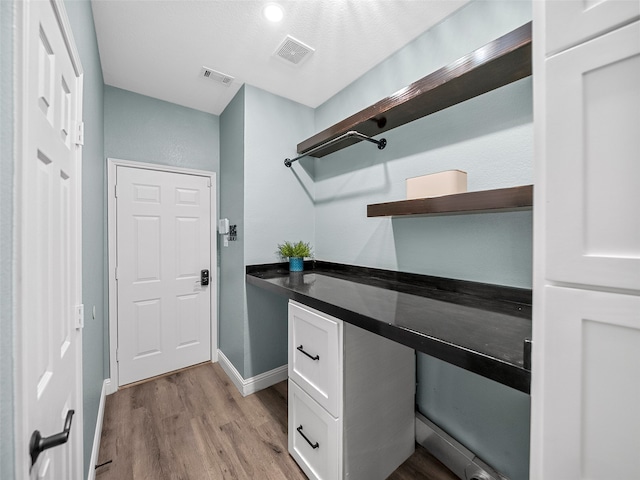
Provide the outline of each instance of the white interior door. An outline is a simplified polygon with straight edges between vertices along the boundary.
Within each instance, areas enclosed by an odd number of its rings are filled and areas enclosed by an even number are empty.
[[[82,364],[81,251],[81,150],[77,133],[81,115],[82,73],[62,2],[27,1],[18,6],[23,29],[20,47],[24,61],[20,74],[22,89],[19,133],[22,137],[16,168],[18,176],[17,218],[18,226],[18,278],[16,284],[18,312],[18,331],[21,352],[19,390],[24,398],[17,401],[19,412],[18,478],[47,479],[82,479]],[[66,443],[40,452],[32,468],[29,442],[36,430],[45,438],[62,432],[66,425],[68,432]]]
[[[116,230],[118,337],[117,357],[119,385],[123,385],[203,362],[211,359],[211,285],[201,285],[201,270],[209,270],[210,279],[217,273],[211,271],[211,186],[209,177],[129,167],[117,166],[116,177]]]

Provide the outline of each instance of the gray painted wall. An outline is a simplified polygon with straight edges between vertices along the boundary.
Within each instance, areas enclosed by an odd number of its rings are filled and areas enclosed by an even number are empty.
[[[314,133],[314,110],[252,86],[246,86],[245,143],[245,199],[246,235],[245,252],[247,265],[280,261],[275,254],[277,244],[287,240],[313,241],[315,236],[314,213],[314,180],[301,168],[288,169],[283,164],[285,157],[296,157],[296,146],[298,142]]]
[[[252,86],[245,86],[244,228],[244,248],[245,264],[256,264],[280,261],[275,253],[277,244],[287,240],[313,242],[315,233],[314,226],[313,183],[303,169],[287,169],[283,163],[285,157],[295,155],[295,148],[299,140],[314,134],[314,113],[312,109]],[[247,313],[246,322],[244,367],[245,379],[281,366],[287,363],[287,300],[283,297],[247,285],[246,290]]]
[[[12,266],[13,256],[13,161],[13,32],[14,2],[0,1],[0,478],[9,479],[14,478],[14,415],[13,380],[14,359],[13,354],[14,338],[12,286],[13,270]]]
[[[85,141],[83,149],[82,182],[83,207],[82,218],[83,252],[83,303],[85,307],[85,326],[83,330],[83,370],[84,460],[85,474],[91,469],[90,460],[99,404],[103,381],[107,376],[104,360],[104,337],[107,330],[106,313],[106,284],[104,263],[105,231],[103,220],[105,180],[104,153],[104,135],[103,104],[104,86],[90,0],[66,0],[65,5],[76,44],[84,71],[83,118],[85,125]],[[92,310],[95,305],[96,317],[93,319]]]
[[[211,114],[170,103],[110,86],[105,86],[105,156],[107,157],[209,171],[219,172],[220,145],[219,128],[219,117]]]
[[[241,375],[246,378],[244,368],[245,296],[244,247],[244,184],[245,126],[245,87],[242,87],[220,116],[220,135],[221,139],[220,150],[220,218],[228,218],[231,224],[237,225],[238,231],[237,241],[231,241],[227,247],[223,246],[221,236],[218,245],[220,254],[219,337],[219,348],[236,368]]]
[[[313,133],[314,118],[312,109],[245,84],[221,116],[221,218],[229,218],[230,223],[238,225],[238,240],[225,247],[219,244],[221,264],[220,303],[220,349],[245,379],[287,364],[287,302],[285,298],[245,285],[245,265],[280,261],[275,254],[277,244],[287,240],[314,241],[313,183],[305,172],[296,173],[283,166],[284,157],[294,155],[297,142]]]
[[[406,219],[366,218],[366,204],[404,199],[406,178],[451,169],[468,171],[469,190],[480,190],[532,183],[533,142],[532,83],[528,78],[383,134],[389,143],[383,152],[364,142],[315,161],[316,251],[319,259],[345,263],[530,288],[532,271],[532,217],[530,212],[445,216]],[[417,365],[417,400],[420,410],[490,464],[514,480],[528,478],[529,436],[529,397],[518,392],[420,353]],[[316,110],[316,131],[321,130],[390,94],[436,69],[531,20],[530,2],[475,1],[469,4],[373,69]]]
[[[474,374],[430,356],[419,354],[417,366],[418,376],[417,394],[419,409],[425,416],[434,420],[438,425],[496,469],[505,474],[511,480],[524,479],[528,478],[529,457],[529,437],[530,397],[521,392]]]

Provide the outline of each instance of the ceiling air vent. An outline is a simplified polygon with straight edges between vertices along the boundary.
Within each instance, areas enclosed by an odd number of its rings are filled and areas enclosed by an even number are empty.
[[[303,60],[312,54],[316,50],[311,47],[288,35],[276,51],[274,55],[296,65],[300,64]]]
[[[212,80],[225,86],[229,86],[234,80],[234,77],[203,66],[201,72],[201,76],[207,79]]]

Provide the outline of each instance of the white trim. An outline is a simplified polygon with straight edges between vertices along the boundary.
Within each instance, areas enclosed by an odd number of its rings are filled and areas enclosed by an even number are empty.
[[[73,35],[69,20],[65,9],[63,0],[50,0],[54,11],[61,28],[65,44],[70,55],[70,57],[75,73],[80,78],[83,74],[83,67],[82,67],[79,54]]]
[[[27,114],[25,106],[26,102],[27,78],[28,27],[29,5],[25,2],[15,2],[15,19],[16,31],[14,35],[14,65],[13,82],[14,104],[14,186],[13,201],[14,207],[13,216],[14,220],[13,231],[13,276],[12,281],[13,291],[14,345],[15,358],[14,399],[15,416],[14,429],[14,462],[15,478],[28,478],[28,465],[26,461],[28,457],[27,447],[29,440],[25,431],[28,412],[26,406],[26,384],[27,372],[23,346],[28,332],[24,332],[22,322],[18,321],[22,315],[22,309],[21,298],[19,294],[21,290],[19,281],[22,268],[22,228],[19,220],[22,216],[22,190],[23,178],[21,165],[26,149]]]
[[[288,377],[288,366],[287,364],[247,379],[244,379],[222,351],[218,350],[218,362],[222,368],[234,384],[240,393],[245,397],[256,392],[269,387],[287,379]]]
[[[110,379],[106,379],[109,381],[105,385],[105,394],[108,396],[112,394],[117,392],[118,390],[117,384]]]
[[[95,467],[97,464],[100,446],[101,437],[103,425],[104,413],[106,397],[107,392],[110,388],[110,379],[105,379],[102,387],[96,423],[91,456],[87,480],[95,480]]]
[[[211,214],[210,235],[210,259],[211,263],[210,270],[212,276],[215,272],[216,289],[211,288],[211,362],[217,362],[218,342],[218,307],[217,294],[219,281],[217,273],[217,185],[215,172],[148,163],[112,158],[107,158],[107,173],[108,247],[108,274],[109,284],[108,297],[109,313],[108,317],[109,329],[109,348],[110,384],[107,394],[109,395],[118,391],[118,371],[116,358],[117,340],[117,283],[115,278],[116,262],[116,200],[115,196],[116,174],[116,168],[119,166],[208,177],[215,193],[210,196],[210,210]]]

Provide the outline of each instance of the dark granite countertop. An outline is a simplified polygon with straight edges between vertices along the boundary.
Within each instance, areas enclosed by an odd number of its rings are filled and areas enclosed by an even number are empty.
[[[305,262],[305,272],[289,273],[287,263],[247,266],[246,278],[248,283],[285,296],[347,322],[526,393],[530,392],[530,350],[525,355],[525,339],[531,338],[531,290],[361,267],[319,261]]]

